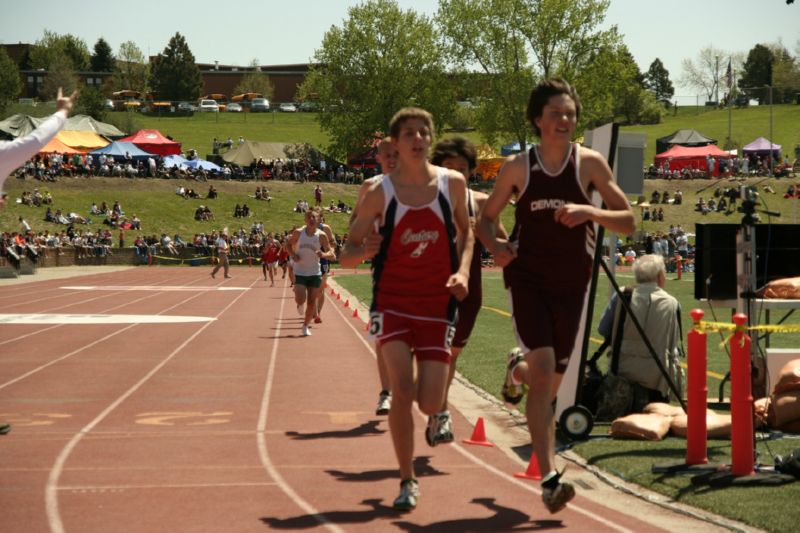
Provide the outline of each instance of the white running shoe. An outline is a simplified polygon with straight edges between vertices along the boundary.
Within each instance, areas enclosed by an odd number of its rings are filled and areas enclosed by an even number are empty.
[[[451,443],[454,439],[452,428],[452,423],[449,411],[443,411],[429,417],[425,435],[426,441],[430,447],[434,447],[441,443]]]
[[[409,511],[412,510],[416,507],[420,492],[418,483],[416,479],[408,479],[401,482],[401,488],[399,496],[394,500],[393,509]]]
[[[303,337],[311,336],[311,332],[309,326],[303,326],[302,335]]]
[[[555,488],[542,488],[542,499],[544,504],[551,514],[554,514],[564,509],[569,501],[573,499],[575,495],[575,489],[571,483],[559,481]]]
[[[391,408],[391,393],[381,392],[375,413],[377,415],[388,415]]]

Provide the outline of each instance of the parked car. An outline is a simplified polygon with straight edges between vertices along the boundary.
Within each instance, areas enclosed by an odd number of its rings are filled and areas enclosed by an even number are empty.
[[[199,112],[219,112],[219,107],[216,101],[211,99],[201,99],[199,105]]]
[[[315,112],[319,110],[319,106],[317,102],[307,101],[309,102],[304,102],[300,104],[298,108],[300,112]]]
[[[251,101],[250,108],[251,112],[266,112],[270,110],[270,105],[269,101],[265,98],[253,98]]]
[[[279,107],[279,111],[284,112],[297,112],[297,108],[294,104],[290,103],[281,103]]]
[[[193,112],[197,110],[197,109],[193,103],[184,101],[185,102],[179,102],[177,106],[177,110],[179,111],[186,112]]]
[[[113,100],[111,99],[106,99],[104,103],[104,109],[110,111],[114,111],[115,109],[115,105]]]
[[[236,113],[242,112],[242,106],[238,103],[228,103],[225,110],[228,112],[238,112]]]

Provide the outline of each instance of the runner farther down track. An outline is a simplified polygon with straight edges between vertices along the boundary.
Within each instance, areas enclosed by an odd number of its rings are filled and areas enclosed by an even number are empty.
[[[373,273],[374,287],[370,318],[370,330],[380,344],[390,377],[393,403],[389,416],[389,425],[401,476],[401,490],[394,502],[395,509],[414,509],[420,495],[413,464],[414,445],[412,408],[414,399],[425,414],[432,415],[440,409],[445,394],[456,311],[456,299],[466,298],[473,239],[465,204],[466,184],[463,176],[457,172],[431,165],[427,159],[434,129],[432,117],[427,111],[417,108],[404,108],[395,114],[390,124],[390,138],[398,152],[399,162],[396,169],[365,195],[359,213],[351,226],[341,261],[343,267],[355,267],[366,259],[374,258]],[[379,234],[373,227],[376,220],[382,221]],[[417,379],[415,384],[414,358],[417,362]]]
[[[397,152],[391,142],[391,138],[387,137],[379,142],[377,149],[376,158],[382,173],[365,180],[360,188],[349,222],[351,225],[359,211],[360,205],[367,191],[374,186],[381,183],[385,175],[390,173],[397,167]],[[375,342],[375,353],[381,389],[375,411],[376,415],[388,415],[391,408],[391,388],[388,373],[379,342]]]
[[[456,371],[457,358],[466,345],[476,322],[482,301],[481,254],[483,246],[476,237],[471,261],[468,291],[468,296],[458,304],[458,319],[452,344],[447,387],[443,404],[440,411],[429,417],[426,433],[426,441],[431,447],[443,443],[449,443],[454,440],[451,417],[448,407],[449,390]],[[439,166],[460,172],[467,180],[477,166],[477,156],[475,146],[468,140],[461,137],[452,137],[440,141],[435,145],[431,159],[434,165]],[[466,203],[471,226],[474,230],[480,211],[488,198],[488,194],[467,189]],[[497,224],[497,233],[499,237],[506,238],[507,234],[498,219]]]
[[[294,261],[294,291],[298,312],[303,317],[302,336],[311,336],[310,324],[317,312],[317,294],[321,290],[322,278],[320,259],[336,260],[335,254],[325,232],[319,229],[319,213],[315,210],[310,210],[305,213],[306,225],[294,231],[288,241],[288,247]]]
[[[478,227],[480,237],[494,255],[496,265],[504,267],[504,279],[510,295],[514,327],[520,348],[509,353],[506,380],[501,394],[511,404],[519,403],[524,393],[523,384],[528,386],[526,415],[534,451],[543,474],[542,499],[551,514],[560,511],[576,495],[572,484],[560,481],[562,473],[555,471],[554,436],[554,401],[576,339],[585,294],[591,279],[595,240],[594,222],[620,234],[631,234],[635,228],[634,216],[625,196],[615,183],[609,166],[599,153],[572,143],[581,104],[576,90],[562,79],[544,80],[532,90],[526,114],[541,142],[529,151],[510,157],[500,171],[493,191],[486,203]],[[495,222],[511,198],[516,196],[515,223],[510,240],[498,235]],[[596,208],[589,199],[593,190],[598,191],[608,209]]]

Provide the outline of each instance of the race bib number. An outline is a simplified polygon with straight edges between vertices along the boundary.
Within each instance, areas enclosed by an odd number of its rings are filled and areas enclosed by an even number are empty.
[[[383,334],[383,319],[384,317],[383,313],[379,313],[375,312],[370,314],[370,325],[369,332],[371,336],[379,336]]]
[[[449,325],[446,332],[445,347],[449,349],[452,345],[456,331],[456,327],[451,325]]]

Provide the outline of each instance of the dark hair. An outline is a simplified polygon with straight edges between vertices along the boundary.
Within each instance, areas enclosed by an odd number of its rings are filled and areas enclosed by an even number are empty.
[[[435,145],[431,159],[431,163],[440,167],[444,160],[449,158],[462,157],[467,161],[469,169],[474,170],[477,165],[477,158],[476,149],[473,143],[467,139],[462,137],[451,137],[440,141]]]
[[[399,110],[392,118],[390,122],[390,137],[396,140],[399,136],[400,130],[404,122],[413,119],[420,119],[424,121],[430,130],[432,137],[434,133],[434,125],[432,115],[427,111],[423,109],[414,107],[407,107]]]
[[[544,107],[552,96],[563,94],[568,96],[575,102],[576,108],[576,118],[579,120],[582,107],[576,89],[566,81],[560,78],[550,78],[542,81],[533,89],[529,98],[526,115],[534,129],[536,135],[541,137],[541,131],[535,123],[535,119],[541,117]]]

